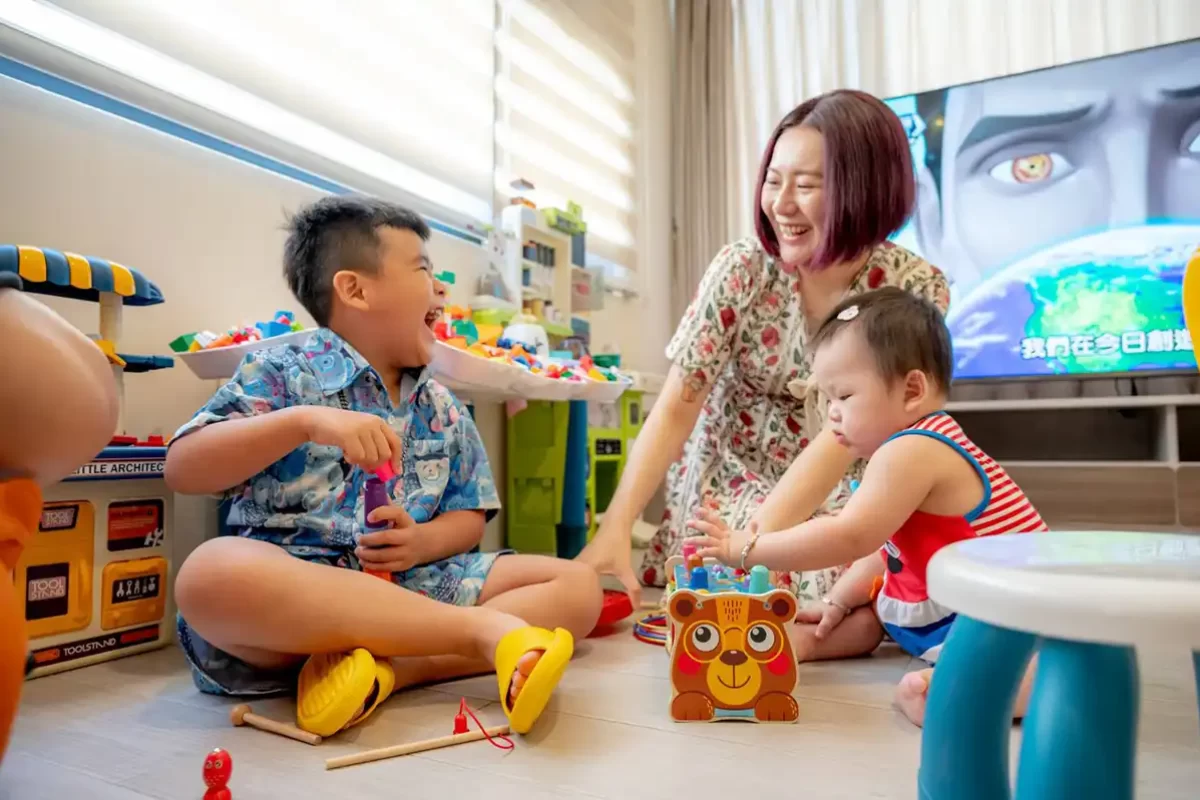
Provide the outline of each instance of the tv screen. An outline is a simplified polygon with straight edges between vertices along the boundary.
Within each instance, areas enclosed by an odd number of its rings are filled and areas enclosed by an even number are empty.
[[[888,100],[908,132],[919,185],[914,217],[892,238],[942,269],[951,283],[951,303],[947,318],[955,348],[955,377],[970,380],[1196,370],[1196,361],[1182,313],[1182,278],[1186,262],[1200,244],[1200,41],[1195,40]]]

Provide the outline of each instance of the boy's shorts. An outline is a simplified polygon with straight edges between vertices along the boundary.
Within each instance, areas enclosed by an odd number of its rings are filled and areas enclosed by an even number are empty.
[[[189,627],[181,614],[177,616],[177,631],[181,647],[190,665],[194,682],[200,691],[210,694],[237,697],[258,697],[295,693],[302,660],[283,670],[267,670],[251,665],[205,641]],[[488,553],[464,553],[436,562],[393,574],[393,582],[402,587],[447,604],[470,607],[477,605],[486,579],[497,558],[515,552],[509,549]],[[309,561],[337,568],[361,570],[361,565],[352,552],[336,557],[304,557]]]

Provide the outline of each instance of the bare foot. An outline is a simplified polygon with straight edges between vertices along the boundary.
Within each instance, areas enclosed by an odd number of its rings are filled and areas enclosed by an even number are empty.
[[[519,660],[509,687],[508,706],[511,709],[526,681],[545,651],[533,650],[524,654]]]
[[[925,714],[927,697],[932,669],[928,669],[915,672],[911,672],[904,675],[897,686],[894,698],[894,703],[905,716],[916,726],[922,727]]]
[[[493,612],[492,634],[484,638],[486,643],[485,650],[482,654],[494,666],[495,651],[501,638],[511,631],[524,627],[528,624],[517,617],[501,612]],[[543,654],[543,650],[531,650],[520,657],[509,686],[507,705],[511,709],[525,683]]]
[[[483,631],[479,638],[478,656],[445,655],[426,657],[394,657],[390,659],[395,675],[395,691],[466,677],[487,674],[495,670],[494,661],[496,648],[501,638],[510,631],[526,626],[525,622],[514,616],[489,610]],[[511,681],[507,699],[510,709],[544,651],[531,649],[519,659]]]

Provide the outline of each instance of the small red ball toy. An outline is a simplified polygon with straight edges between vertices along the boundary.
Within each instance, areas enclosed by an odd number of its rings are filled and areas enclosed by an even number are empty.
[[[231,796],[227,787],[232,771],[232,761],[228,752],[220,748],[214,748],[205,758],[203,769],[204,782],[209,788],[205,795],[205,800],[229,800]]]

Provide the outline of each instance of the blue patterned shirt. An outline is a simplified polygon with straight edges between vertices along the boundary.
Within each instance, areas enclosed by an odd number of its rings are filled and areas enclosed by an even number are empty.
[[[402,379],[403,404],[394,406],[379,375],[354,348],[331,330],[320,328],[302,346],[285,345],[248,354],[235,375],[174,435],[179,438],[213,423],[265,413],[296,405],[319,405],[375,414],[388,422],[403,443],[402,472],[388,484],[393,501],[402,504],[418,525],[452,510],[481,510],[490,519],[501,505],[478,429],[463,404],[449,391],[431,378],[428,369]],[[298,556],[338,556],[352,549],[364,527],[363,500],[366,473],[345,463],[339,448],[306,443],[227,494],[232,500],[227,523],[247,536],[276,543]]]

